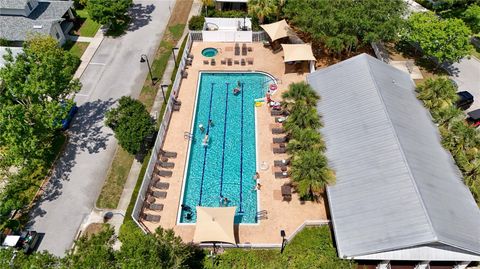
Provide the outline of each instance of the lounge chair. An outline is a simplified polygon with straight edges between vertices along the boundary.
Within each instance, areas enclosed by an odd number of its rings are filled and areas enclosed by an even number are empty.
[[[273,153],[276,154],[281,154],[286,153],[286,148],[282,147],[276,148],[277,147],[273,148]]]
[[[175,158],[177,157],[177,153],[176,152],[172,152],[161,150],[160,149],[160,154],[164,157],[171,158]]]
[[[235,50],[234,53],[235,56],[239,56],[240,54],[240,47],[238,43],[236,43],[234,49]]]
[[[280,110],[272,109],[271,112],[271,116],[280,116],[284,115],[284,111]]]
[[[228,66],[232,66],[233,62],[232,64],[232,58],[227,58],[227,64]]]
[[[275,172],[275,178],[281,178],[279,179],[288,178],[288,172]]]
[[[174,168],[175,164],[176,163],[171,162],[167,162],[157,161],[158,166],[162,168]]]
[[[242,55],[245,56],[247,55],[247,50],[248,50],[246,45],[244,42],[242,45]]]
[[[156,171],[156,174],[161,177],[171,177],[173,173],[172,171],[161,170],[157,170],[159,171]]]
[[[281,128],[272,128],[272,134],[281,134],[285,133],[285,129],[280,127]]]
[[[237,65],[239,65],[239,60],[234,60],[234,64]]]
[[[274,166],[277,167],[281,167],[286,166],[290,164],[290,159],[286,159],[282,160],[274,160]]]
[[[292,189],[290,184],[286,184],[281,186],[281,191],[283,199],[283,200],[287,201],[291,201],[292,195]]]
[[[151,194],[154,197],[158,198],[162,198],[162,199],[166,198],[167,194],[167,192],[163,191],[152,191]]]
[[[210,64],[209,63],[209,61],[207,60],[203,60],[203,64],[206,65]]]
[[[172,111],[179,111],[181,107],[181,105],[175,104],[174,104],[172,109],[174,110]]]
[[[147,208],[151,210],[158,211],[162,211],[164,207],[164,205],[163,204],[159,204],[151,203],[153,204],[148,204]]]
[[[163,182],[160,181],[156,182],[154,186],[156,186],[154,187],[162,190],[167,190],[169,187],[169,183],[167,182]]]
[[[284,143],[288,142],[288,138],[284,136],[285,137],[274,137],[273,139],[273,143]]]
[[[254,59],[252,58],[246,58],[246,60],[249,65],[253,65]]]
[[[157,215],[147,214],[143,214],[143,218],[145,221],[154,222],[155,222],[155,223],[160,221],[161,217],[162,216]]]
[[[241,63],[242,66],[245,66],[246,64],[246,62],[244,58],[242,58],[240,63]]]
[[[222,59],[221,61],[221,65],[226,65],[226,61],[227,63],[226,59]]]
[[[215,59],[211,59],[210,64],[213,66],[217,65],[216,64],[216,60]]]

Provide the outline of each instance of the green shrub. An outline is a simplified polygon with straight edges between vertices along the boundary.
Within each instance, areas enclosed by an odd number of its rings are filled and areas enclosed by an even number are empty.
[[[188,27],[189,25],[189,30],[202,30],[205,20],[204,16],[200,16],[202,15],[198,16],[192,16],[190,20],[189,19]]]

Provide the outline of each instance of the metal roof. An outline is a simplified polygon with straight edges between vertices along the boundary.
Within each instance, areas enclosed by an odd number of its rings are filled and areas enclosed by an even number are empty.
[[[1,22],[0,27],[0,38],[12,41],[22,41],[26,40],[29,34],[50,34],[51,28],[54,23],[64,20],[61,18],[68,10],[73,5],[73,1],[40,1],[35,9],[30,13],[28,17],[8,15],[0,15]]]
[[[27,4],[28,0],[0,0],[0,8],[5,9],[24,9],[26,4]]]
[[[321,131],[325,138],[329,163],[336,173],[336,184],[327,188],[330,209],[338,250],[340,257],[354,257],[436,243],[440,243],[480,255],[480,211],[467,187],[462,183],[460,173],[449,153],[441,147],[438,131],[428,112],[415,97],[415,86],[409,75],[366,54],[362,54],[308,75],[306,80],[322,96],[317,108],[325,123]]]

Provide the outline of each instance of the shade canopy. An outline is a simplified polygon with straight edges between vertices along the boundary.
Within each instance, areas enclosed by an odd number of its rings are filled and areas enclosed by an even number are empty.
[[[264,29],[267,34],[268,34],[272,41],[274,41],[281,38],[288,37],[291,30],[291,29],[285,20],[284,20],[269,24],[260,25],[260,27]]]
[[[284,62],[303,61],[315,61],[316,59],[313,54],[312,49],[310,44],[282,44],[282,46],[284,53]]]
[[[206,207],[196,206],[197,216],[197,222],[193,241],[197,243],[206,242],[220,242],[236,244],[234,233],[234,219],[236,207]]]

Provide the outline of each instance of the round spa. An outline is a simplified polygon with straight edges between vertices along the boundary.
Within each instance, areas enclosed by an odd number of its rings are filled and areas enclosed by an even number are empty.
[[[218,51],[217,49],[213,48],[207,48],[203,50],[202,51],[202,55],[206,57],[213,57],[217,55]]]

